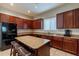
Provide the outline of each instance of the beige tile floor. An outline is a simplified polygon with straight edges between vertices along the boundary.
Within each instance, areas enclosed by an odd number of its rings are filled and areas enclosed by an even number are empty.
[[[75,56],[75,55],[65,52],[62,51],[54,48],[51,48],[50,51],[50,56]],[[0,56],[9,56],[10,54],[10,49],[4,51],[0,51]]]

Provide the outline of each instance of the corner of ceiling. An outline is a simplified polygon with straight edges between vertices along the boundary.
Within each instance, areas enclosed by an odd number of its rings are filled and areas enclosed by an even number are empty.
[[[47,11],[37,14],[36,17],[39,17],[40,15],[43,15],[46,14],[56,9],[56,8],[59,8],[62,7],[63,5],[65,5],[65,3],[63,3],[62,5],[58,6],[59,7],[53,8],[48,10]],[[67,3],[66,4],[67,4]]]
[[[33,17],[25,14],[16,12],[17,11],[12,11],[8,9],[1,6],[0,7],[0,13],[3,13],[15,16],[20,15],[20,17],[25,18],[32,19]]]

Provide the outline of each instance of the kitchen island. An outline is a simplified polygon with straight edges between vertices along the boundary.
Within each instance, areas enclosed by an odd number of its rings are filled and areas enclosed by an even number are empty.
[[[36,55],[39,56],[49,56],[50,54],[50,48],[49,43],[50,45],[50,40],[46,39],[38,38],[39,37],[27,36],[19,36],[21,37],[16,37],[16,41],[17,40],[27,46],[28,46],[28,48],[32,49],[30,50],[34,52],[33,53],[36,57]]]

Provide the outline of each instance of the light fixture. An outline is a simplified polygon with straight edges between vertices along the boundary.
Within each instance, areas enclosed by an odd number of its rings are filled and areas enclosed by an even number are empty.
[[[12,6],[15,4],[11,3],[9,4]]]

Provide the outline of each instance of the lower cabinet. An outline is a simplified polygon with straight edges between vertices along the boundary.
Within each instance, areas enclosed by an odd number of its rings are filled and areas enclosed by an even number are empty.
[[[45,35],[33,34],[35,35],[31,35],[33,36],[45,39],[49,39],[50,41],[50,46],[54,48],[56,48],[64,51],[69,52],[76,55],[79,55],[79,40],[74,38],[68,37],[66,37],[62,36],[64,37],[58,36],[49,36]]]
[[[33,34],[33,36],[40,38],[41,38],[41,35],[37,34]]]
[[[52,47],[59,48],[57,49],[62,49],[63,45],[63,37],[53,36],[52,45]]]
[[[45,35],[41,35],[41,38],[46,39],[47,39],[49,38]]]
[[[78,39],[78,45],[77,54],[79,57],[79,41]]]
[[[64,38],[63,41],[63,50],[74,54],[77,54],[77,39],[71,38]]]

